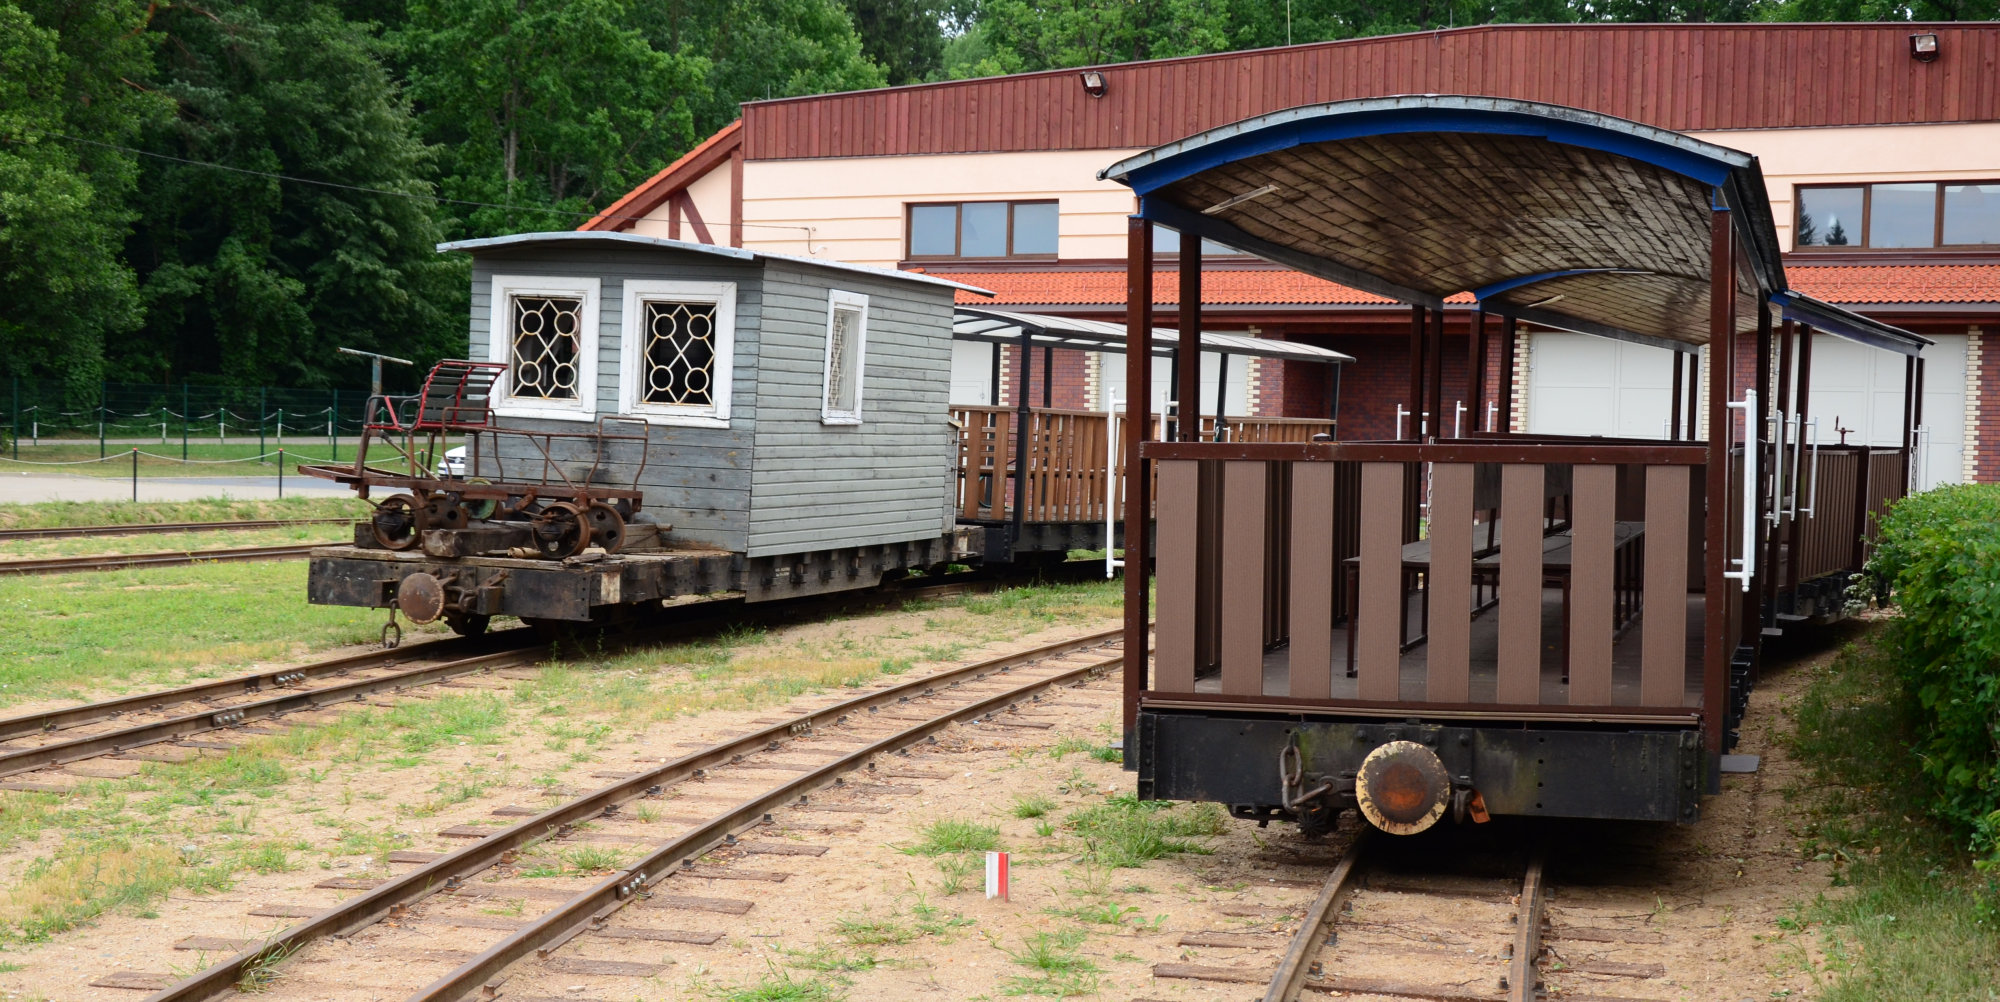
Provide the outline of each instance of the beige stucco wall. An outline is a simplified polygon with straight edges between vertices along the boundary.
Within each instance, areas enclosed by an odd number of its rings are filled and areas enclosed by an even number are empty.
[[[1794,186],[1804,184],[1913,180],[1993,179],[2000,176],[2000,123],[1849,127],[1840,128],[1732,131],[1690,134],[1700,139],[1759,156],[1782,247],[1790,251],[1794,208]]]
[[[1060,257],[1067,259],[1118,259],[1125,254],[1125,218],[1135,206],[1129,188],[1094,178],[1097,171],[1137,150],[1090,150],[746,162],[744,169],[745,247],[892,267],[904,254],[904,204],[911,202],[1056,197],[1060,203]],[[1851,181],[1938,180],[2000,177],[2000,123],[1733,131],[1695,134],[1699,138],[1759,156],[1783,247],[1790,248],[1794,185]],[[717,242],[727,242],[729,168],[724,164],[689,187]],[[666,234],[666,206],[661,206],[636,232]]]

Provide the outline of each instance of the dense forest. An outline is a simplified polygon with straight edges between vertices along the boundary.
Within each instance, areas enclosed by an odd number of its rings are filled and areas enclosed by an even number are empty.
[[[1994,0],[932,0],[0,0],[0,376],[62,380],[87,395],[103,380],[304,386],[358,385],[359,367],[333,350],[342,345],[432,359],[463,351],[466,262],[432,252],[439,240],[573,226],[733,118],[746,100],[1494,22],[1980,19],[1996,16]]]

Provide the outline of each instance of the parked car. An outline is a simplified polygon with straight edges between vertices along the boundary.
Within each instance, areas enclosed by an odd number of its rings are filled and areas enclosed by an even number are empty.
[[[438,462],[436,473],[440,479],[462,479],[466,474],[466,465],[467,451],[465,446],[459,446],[446,451]]]

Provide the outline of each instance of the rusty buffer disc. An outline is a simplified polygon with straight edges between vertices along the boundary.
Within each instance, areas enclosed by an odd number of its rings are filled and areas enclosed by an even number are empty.
[[[1449,774],[1436,754],[1426,745],[1399,739],[1377,746],[1363,761],[1356,780],[1356,793],[1359,809],[1370,823],[1389,834],[1410,835],[1425,831],[1440,819],[1448,806],[1451,790]]]
[[[425,572],[415,572],[405,577],[398,586],[397,597],[398,607],[408,619],[419,624],[427,624],[438,619],[444,609],[445,599],[443,586],[435,577]]]

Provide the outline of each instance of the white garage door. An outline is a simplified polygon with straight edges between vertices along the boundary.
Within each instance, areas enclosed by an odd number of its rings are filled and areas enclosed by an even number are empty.
[[[1650,438],[1662,437],[1669,410],[1671,367],[1666,350],[1582,335],[1537,332],[1530,339],[1528,427],[1532,433]],[[1824,334],[1815,336],[1808,414],[1820,417],[1820,441],[1829,445],[1842,441],[1837,428],[1849,428],[1848,444],[1898,445],[1903,411],[1904,357]],[[1917,469],[1923,488],[1962,480],[1967,335],[1936,335],[1936,345],[1925,350],[1924,424],[1927,430]]]
[[[1837,428],[1849,428],[1847,443],[1892,446],[1900,444],[1905,372],[1904,357],[1823,334],[1815,337],[1808,415],[1819,416],[1821,441],[1830,444],[1842,441]],[[1925,361],[1924,424],[1928,432],[1917,462],[1921,489],[1962,480],[1967,335],[1933,335],[1936,344],[1921,353]]]
[[[1579,334],[1535,332],[1529,339],[1528,432],[1539,434],[1582,435],[1633,438],[1664,438],[1669,417],[1673,353],[1664,349]]]
[[[992,404],[992,383],[994,346],[986,343],[963,341],[954,341],[949,402],[956,405],[973,406],[988,406]]]

